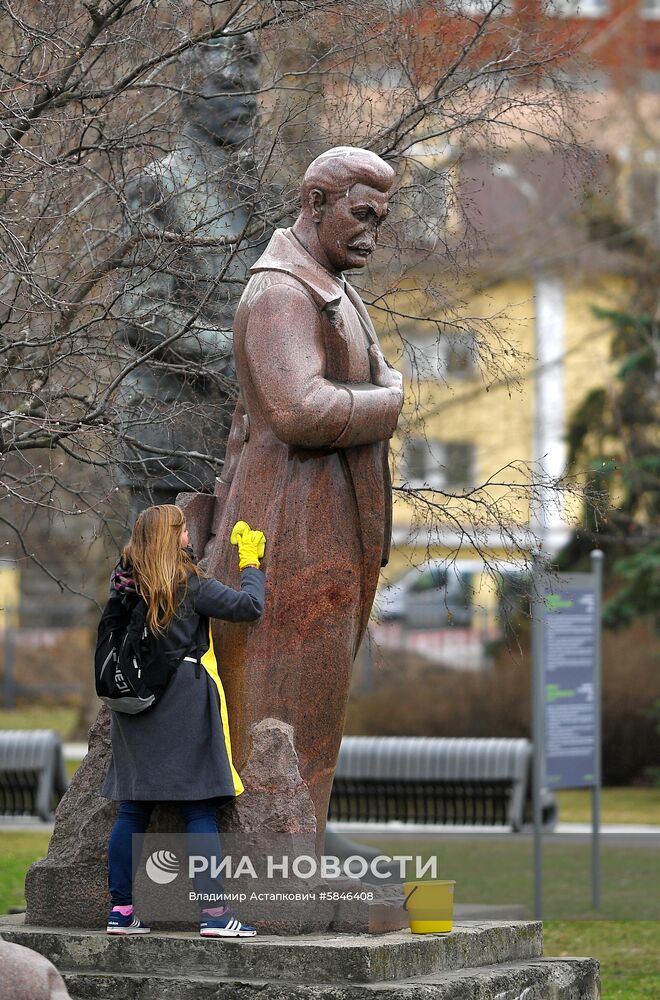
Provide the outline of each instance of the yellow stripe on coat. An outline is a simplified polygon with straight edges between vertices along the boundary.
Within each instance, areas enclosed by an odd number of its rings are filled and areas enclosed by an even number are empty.
[[[238,797],[244,790],[244,786],[238,773],[233,765],[227,708],[224,690],[218,671],[217,663],[214,651],[213,640],[210,622],[209,624],[209,648],[202,656],[201,663],[216,685],[219,696],[222,725],[227,755],[231,771],[235,793]]]

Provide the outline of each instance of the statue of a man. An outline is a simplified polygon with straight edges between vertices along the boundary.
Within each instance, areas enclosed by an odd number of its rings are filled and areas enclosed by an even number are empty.
[[[194,46],[180,58],[177,81],[181,91],[180,141],[174,151],[151,165],[127,186],[126,199],[131,230],[140,236],[120,306],[118,329],[134,353],[142,354],[184,329],[183,335],[131,372],[125,381],[119,402],[122,430],[121,480],[134,492],[134,514],[149,503],[173,503],[179,490],[212,492],[217,468],[194,455],[211,455],[221,462],[235,398],[231,328],[237,302],[259,250],[246,239],[236,250],[235,244],[255,209],[256,172],[250,150],[255,116],[259,55],[250,37],[235,39],[222,37]]]
[[[233,420],[223,475],[216,488],[216,539],[207,546],[210,574],[235,584],[231,555],[223,544],[236,520],[241,519],[266,532],[267,603],[262,622],[250,628],[220,627],[217,635],[239,768],[246,755],[252,725],[270,716],[292,724],[301,773],[314,801],[318,835],[322,835],[343,727],[353,661],[366,627],[381,566],[387,562],[391,529],[391,491],[387,444],[396,427],[403,400],[402,379],[385,361],[365,306],[342,272],[365,267],[388,211],[388,193],[394,181],[394,170],[374,153],[354,147],[337,147],[322,154],[309,165],[302,184],[302,210],[292,229],[276,230],[264,254],[251,268],[252,275],[238,307],[234,327],[234,355],[240,392]]]

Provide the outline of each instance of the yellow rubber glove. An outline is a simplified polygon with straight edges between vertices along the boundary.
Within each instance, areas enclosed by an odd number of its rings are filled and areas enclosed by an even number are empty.
[[[238,545],[239,567],[241,571],[247,566],[254,566],[259,567],[260,561],[264,554],[266,542],[266,538],[263,532],[258,530],[252,530],[246,521],[238,521],[233,527],[230,538],[231,544]]]

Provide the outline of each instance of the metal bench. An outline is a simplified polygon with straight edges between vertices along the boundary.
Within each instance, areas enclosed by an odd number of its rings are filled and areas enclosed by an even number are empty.
[[[61,739],[56,732],[47,730],[0,731],[0,815],[9,816],[31,815],[40,817],[44,821],[51,820],[56,807],[68,788],[69,783],[64,759]]]
[[[507,826],[518,832],[523,826],[530,782],[531,744],[527,739],[393,737],[343,737],[330,802],[328,819],[332,822],[384,823],[395,821],[412,824],[455,826]],[[557,803],[553,795],[545,791],[543,801],[544,826],[552,829],[557,819]]]

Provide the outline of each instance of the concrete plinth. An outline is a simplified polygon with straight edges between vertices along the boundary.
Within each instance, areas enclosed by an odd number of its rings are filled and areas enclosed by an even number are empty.
[[[542,924],[528,921],[459,921],[450,935],[413,935],[407,930],[380,935],[312,934],[289,938],[263,936],[241,940],[208,940],[194,933],[165,932],[133,937],[113,937],[99,931],[32,927],[12,916],[0,918],[0,937],[28,947],[48,957],[60,971],[74,1000],[243,1000],[312,1000],[365,1000],[377,997],[412,1000],[567,1000],[598,1000],[598,963],[588,958],[547,959],[542,956]]]

